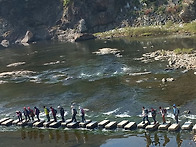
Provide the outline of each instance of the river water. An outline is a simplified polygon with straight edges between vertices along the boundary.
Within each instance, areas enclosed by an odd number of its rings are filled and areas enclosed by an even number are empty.
[[[77,43],[45,42],[36,43],[29,46],[17,46],[0,50],[0,118],[9,117],[16,119],[15,110],[22,110],[24,106],[33,108],[35,105],[42,111],[41,118],[45,119],[43,112],[44,104],[48,107],[52,106],[56,109],[59,104],[66,110],[66,119],[71,117],[70,110],[71,103],[75,102],[77,106],[81,106],[89,110],[86,113],[86,118],[97,121],[108,119],[119,122],[126,119],[139,123],[141,120],[141,110],[142,106],[158,109],[159,106],[170,107],[175,103],[180,108],[180,125],[189,120],[196,123],[196,88],[196,78],[195,71],[187,71],[183,69],[173,70],[165,70],[167,66],[167,61],[153,61],[148,63],[144,63],[138,60],[144,53],[152,52],[160,49],[167,50],[173,50],[177,48],[192,48],[196,49],[196,37],[170,37],[166,38],[146,38],[138,40],[129,38],[109,40],[94,40]],[[101,146],[103,147],[132,146],[196,146],[194,139],[194,133],[181,131],[176,133],[160,132],[145,132],[144,130],[126,131],[118,129],[112,131],[98,130],[100,129],[90,130],[65,130],[61,129],[53,130],[13,127],[1,127],[0,136],[0,146]],[[114,54],[99,55],[93,53],[99,50],[98,49],[107,47],[118,49],[121,53],[121,57]],[[174,123],[172,109],[168,110],[167,119]],[[162,78],[174,78],[173,82],[162,83]],[[190,110],[191,114],[186,114],[186,110]],[[161,122],[161,118],[159,114],[157,119]],[[82,119],[78,116],[78,120]]]

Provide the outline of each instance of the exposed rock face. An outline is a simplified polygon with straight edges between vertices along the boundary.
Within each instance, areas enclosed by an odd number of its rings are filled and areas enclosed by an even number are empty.
[[[180,14],[180,16],[184,22],[189,22],[195,19],[196,17],[196,1],[194,0],[193,1],[191,0],[191,1],[183,3],[183,9]]]
[[[33,36],[33,33],[31,31],[27,31],[24,37],[21,41],[21,43],[29,43],[31,40]]]

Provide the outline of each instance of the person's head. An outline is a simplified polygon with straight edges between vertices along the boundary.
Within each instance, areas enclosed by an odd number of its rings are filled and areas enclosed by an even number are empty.
[[[34,106],[34,109],[36,109],[36,106]]]
[[[27,108],[30,109],[30,107]]]
[[[45,106],[42,107],[45,108]]]
[[[26,109],[26,107],[23,108]]]
[[[158,108],[161,109],[161,106]]]
[[[143,109],[145,109],[144,105],[142,108]]]
[[[59,109],[62,107],[60,106],[56,107]]]
[[[50,109],[52,109],[52,106],[50,106]]]
[[[173,105],[174,109],[176,106],[174,103]]]

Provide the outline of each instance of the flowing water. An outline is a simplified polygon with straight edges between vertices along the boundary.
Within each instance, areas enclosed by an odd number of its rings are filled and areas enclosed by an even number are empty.
[[[35,105],[42,111],[41,118],[45,119],[43,112],[44,104],[48,107],[52,106],[56,109],[59,104],[66,110],[66,118],[71,118],[70,107],[72,102],[90,110],[86,114],[86,118],[98,121],[105,119],[115,120],[118,122],[125,119],[139,123],[141,120],[141,107],[154,108],[158,109],[159,106],[170,107],[175,103],[180,108],[180,125],[186,121],[190,120],[196,123],[196,106],[196,78],[195,71],[187,71],[183,69],[173,70],[165,70],[167,66],[167,61],[153,61],[149,63],[143,63],[136,59],[142,57],[143,53],[151,52],[162,49],[165,50],[173,50],[177,48],[192,48],[196,49],[196,37],[180,38],[170,37],[168,38],[155,38],[135,40],[128,39],[102,40],[94,40],[76,43],[43,42],[24,47],[20,46],[13,47],[0,50],[0,118],[9,117],[16,119],[15,110],[22,110],[24,106],[33,108]],[[13,127],[0,127],[0,146],[66,146],[103,146],[101,147],[127,146],[196,146],[193,133],[181,131],[176,133],[160,132],[145,132],[144,130],[126,131],[121,130],[107,131],[96,129],[92,131],[76,129],[77,130],[62,130],[64,129],[50,130],[25,128]],[[121,52],[121,57],[114,54],[98,55],[94,54],[98,49],[106,47],[115,48]],[[173,82],[162,83],[162,78],[175,78]],[[173,122],[172,110],[168,110],[167,119]],[[191,111],[191,114],[186,114],[187,109]],[[157,120],[161,121],[160,115]],[[80,116],[76,119],[80,120]]]

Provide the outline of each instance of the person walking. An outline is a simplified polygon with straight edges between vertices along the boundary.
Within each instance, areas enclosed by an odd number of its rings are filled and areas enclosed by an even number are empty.
[[[50,110],[45,106],[43,106],[46,117],[48,122],[50,121],[50,117],[49,114]]]
[[[76,117],[77,111],[75,107],[73,106],[75,105],[71,105],[72,118],[71,122],[72,121],[73,122],[77,122]]]
[[[20,111],[16,111],[16,114],[19,120],[20,123],[22,120],[22,113]]]
[[[177,105],[173,104],[173,113],[175,117],[176,123],[178,124],[179,109],[175,106]]]
[[[55,122],[57,122],[56,113],[57,115],[57,110],[55,109],[51,106],[50,108]]]
[[[143,121],[143,125],[145,122],[145,120],[147,120],[149,125],[150,125],[150,121],[148,119],[148,109],[146,109],[143,105],[142,109]]]
[[[58,106],[59,111],[60,109],[60,113],[62,120],[62,122],[65,122],[64,115],[64,109],[60,106]]]
[[[40,120],[39,116],[40,112],[40,111],[35,105],[34,110],[35,114],[38,120],[39,122]]]
[[[151,112],[154,123],[155,125],[156,123],[156,109],[152,108],[151,107]]]
[[[29,108],[31,107],[28,107],[29,115],[31,116],[32,120],[33,121],[34,121],[34,117],[35,115],[33,110],[31,109]]]
[[[162,117],[163,123],[164,125],[166,122],[165,117],[167,113],[167,111],[164,107],[163,109],[160,105],[159,110],[160,108],[160,113]]]
[[[29,114],[29,112],[26,108],[25,106],[24,109],[23,113],[25,117],[25,119],[26,121],[30,121],[31,120]],[[27,119],[28,119],[29,120],[27,120]]]
[[[85,122],[85,113],[84,109],[80,106],[79,105],[79,110],[81,118],[82,118],[82,122]]]

